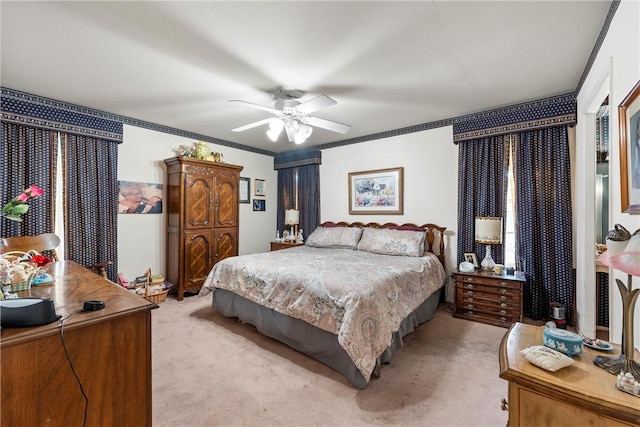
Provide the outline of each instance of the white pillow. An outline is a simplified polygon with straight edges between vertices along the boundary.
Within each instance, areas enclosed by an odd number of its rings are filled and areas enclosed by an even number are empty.
[[[362,228],[358,227],[317,227],[308,237],[305,245],[313,247],[336,248],[344,248],[355,249],[362,234]]]
[[[365,228],[356,249],[379,254],[390,255],[419,257],[424,254],[424,243],[426,235],[424,231],[417,231],[403,230],[387,229]]]
[[[535,345],[521,350],[520,353],[531,363],[548,371],[554,372],[560,369],[568,366],[574,363],[573,359],[557,351],[542,345]]]

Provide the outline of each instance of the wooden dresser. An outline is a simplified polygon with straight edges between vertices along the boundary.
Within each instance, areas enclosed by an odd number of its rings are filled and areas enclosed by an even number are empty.
[[[270,245],[270,250],[273,251],[286,249],[298,246],[302,246],[305,244],[303,243],[299,243],[293,242],[295,243],[283,242],[271,242]]]
[[[60,327],[60,320],[47,325],[27,328],[3,328],[0,335],[1,367],[0,391],[2,403],[0,417],[2,426],[83,426],[85,402],[78,383],[72,372],[62,341],[62,331],[67,352],[88,399],[87,426],[152,426],[151,310],[157,306],[71,261],[64,261],[48,264],[44,270],[53,275],[55,280],[52,284],[41,285],[19,293],[19,297],[53,298],[56,313],[64,317],[64,331]],[[85,301],[98,300],[105,302],[105,309],[91,312],[81,312]]]
[[[523,299],[523,287],[526,279],[504,274],[498,275],[491,272],[476,271],[467,273],[454,270],[452,274],[455,281],[455,304],[454,317],[462,318],[498,326],[509,327],[515,322],[522,321],[523,315],[522,305]]]
[[[199,291],[212,267],[219,261],[238,254],[239,214],[239,182],[241,166],[183,157],[165,159],[168,175],[167,198],[168,229],[166,262],[167,268],[166,276],[168,281],[174,284],[178,300],[182,300],[185,292],[195,293]]]
[[[544,426],[548,427],[597,426],[640,426],[640,399],[615,388],[616,376],[607,372],[593,363],[594,358],[605,353],[586,347],[581,355],[573,356],[574,364],[554,372],[548,372],[528,362],[519,352],[530,345],[543,345],[543,327],[515,323],[502,339],[499,352],[500,377],[509,381],[508,394],[508,402],[502,403],[509,412],[509,426]],[[615,350],[605,354],[619,355],[621,350],[617,345]],[[636,351],[635,360],[640,360],[640,354]]]

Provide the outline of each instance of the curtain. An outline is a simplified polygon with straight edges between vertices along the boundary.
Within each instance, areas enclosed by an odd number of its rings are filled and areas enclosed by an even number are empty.
[[[65,221],[67,257],[84,266],[109,261],[114,263],[106,268],[110,281],[117,282],[117,217],[118,191],[117,168],[117,142],[79,135],[66,134],[63,146],[64,193],[65,207],[64,211]]]
[[[300,213],[300,227],[303,231],[303,236],[309,236],[316,228],[320,222],[320,187],[319,164],[305,165],[298,168],[298,197]]]
[[[2,121],[2,145],[0,149],[0,194],[0,205],[4,205],[31,185],[35,185],[45,190],[44,194],[38,198],[31,201],[29,211],[22,216],[23,222],[10,221],[0,217],[0,237],[10,237],[32,235],[53,232],[54,193],[55,163],[56,158],[55,141],[55,135],[53,131]]]
[[[506,197],[508,161],[507,151],[508,143],[508,136],[500,135],[465,141],[459,144],[458,211],[458,256],[457,265],[464,260],[464,253],[474,252],[479,260],[483,259],[486,249],[484,245],[477,244],[474,240],[475,216],[481,216],[504,217]],[[492,250],[492,257],[496,263],[503,263],[503,257],[501,246],[493,245]]]
[[[568,138],[566,125],[550,128],[520,132],[513,147],[514,169],[516,192],[517,242],[516,255],[527,278],[527,282],[524,291],[524,314],[536,320],[545,319],[548,315],[549,302],[556,302],[566,305],[565,314],[568,322],[572,322],[574,294],[572,259],[572,230],[571,179]]]

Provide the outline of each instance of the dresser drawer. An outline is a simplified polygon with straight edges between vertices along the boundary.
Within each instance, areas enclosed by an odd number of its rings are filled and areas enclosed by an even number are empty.
[[[516,282],[500,278],[500,276],[492,277],[459,276],[458,275],[457,281],[465,284],[466,287],[471,288],[475,286],[479,286],[486,285],[493,287],[497,287],[513,289],[520,289],[521,287],[520,282]]]

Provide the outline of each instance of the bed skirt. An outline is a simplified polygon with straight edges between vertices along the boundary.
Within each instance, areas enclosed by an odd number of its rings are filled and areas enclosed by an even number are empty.
[[[360,389],[365,389],[367,382],[346,352],[340,345],[336,335],[316,327],[304,321],[284,315],[223,289],[215,289],[212,302],[213,308],[227,317],[236,317],[243,322],[252,324],[263,334],[279,341],[298,351],[303,353],[328,366],[342,374],[350,384]],[[379,376],[379,370],[381,365],[390,361],[394,352],[403,344],[402,338],[415,329],[419,324],[429,321],[434,317],[440,301],[441,290],[438,290],[402,321],[399,331],[393,334],[392,343],[377,360],[374,376]]]

